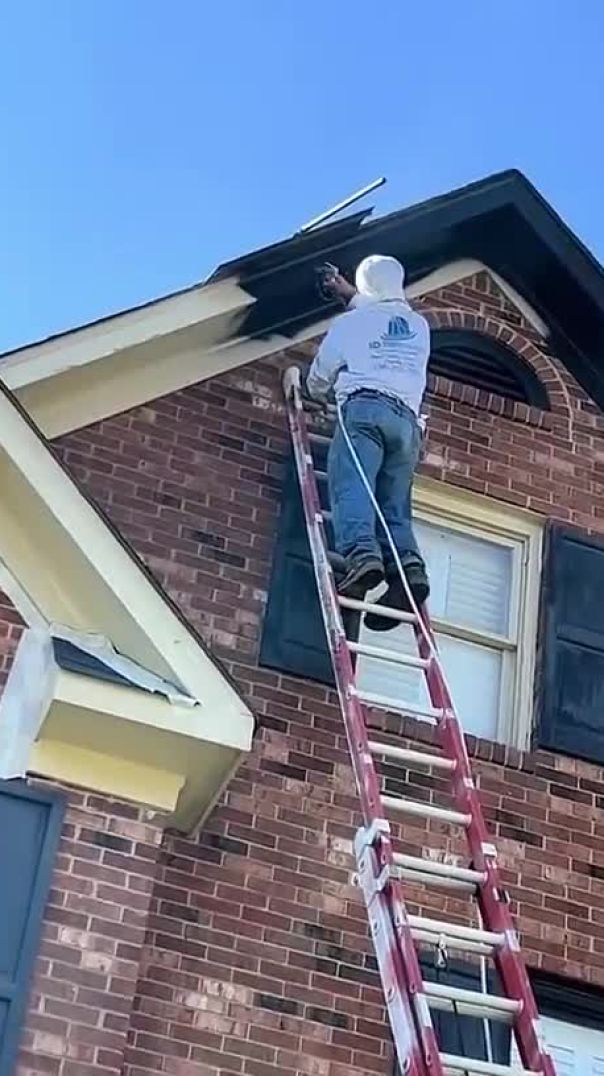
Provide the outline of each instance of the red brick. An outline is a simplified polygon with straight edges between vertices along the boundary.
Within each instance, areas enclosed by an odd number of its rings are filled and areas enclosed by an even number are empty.
[[[269,574],[287,440],[279,377],[289,360],[284,354],[229,373],[61,438],[56,447],[203,636],[230,664],[231,671],[266,723],[252,754],[198,840],[167,835],[158,857],[158,832],[138,806],[75,791],[57,868],[20,1067],[48,1076],[145,1076],[160,1071],[177,1076],[328,1076],[375,1076],[392,1070],[377,976],[361,963],[371,949],[360,895],[347,885],[353,861],[333,859],[332,838],[351,840],[359,818],[358,802],[342,774],[347,752],[335,695],[323,686],[257,667],[258,638]],[[519,349],[550,389],[552,411],[546,414],[439,378],[433,380],[428,400],[430,415],[423,471],[450,485],[487,494],[504,503],[541,511],[550,519],[579,522],[604,535],[604,512],[594,501],[603,491],[604,422],[555,357],[542,353],[540,339],[483,273],[421,300],[433,323],[487,331]],[[487,815],[508,836],[501,841],[503,868],[533,964],[604,984],[603,886],[587,872],[592,864],[604,864],[604,827],[589,815],[600,789],[599,772],[580,762],[572,773],[559,770],[552,756],[525,757],[469,738]],[[32,1054],[29,1036],[57,1022],[79,1046],[95,1050],[94,1062]],[[411,823],[392,827],[401,848],[412,852],[428,844],[457,854],[464,844],[436,827]],[[394,742],[433,742],[429,727],[374,713],[369,722]],[[0,597],[0,676],[5,678],[20,629],[19,617]],[[463,920],[466,903],[409,889],[413,907]],[[415,795],[441,804],[443,784],[411,769],[406,782]],[[310,1017],[320,1009],[351,1022],[343,1028]],[[87,948],[65,940],[61,926],[82,932]],[[108,957],[116,966],[94,968],[84,962]],[[282,1012],[260,1004],[263,996],[286,1006]],[[314,351],[307,345],[297,348],[298,361]]]

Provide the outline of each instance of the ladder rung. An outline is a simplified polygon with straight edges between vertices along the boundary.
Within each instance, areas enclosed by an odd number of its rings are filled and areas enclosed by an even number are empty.
[[[471,816],[463,813],[400,797],[394,797],[383,795],[381,799],[383,805],[391,810],[433,819],[469,827],[471,820]]]
[[[457,1012],[461,1015],[466,1015],[512,1023],[514,1018],[522,1010],[522,1002],[505,997],[459,988],[442,983],[424,982],[424,991],[431,1007]]]
[[[312,399],[305,395],[302,398],[302,409],[304,412],[312,417],[319,415],[324,416],[325,414],[330,415],[336,415],[336,406],[329,404],[325,404],[325,402]]]
[[[427,706],[423,707],[393,699],[386,696],[357,689],[353,691],[363,703],[376,708],[391,711],[399,712],[405,715],[436,721],[440,720],[443,715],[443,711]]]
[[[494,953],[494,947],[479,942],[469,941],[462,939],[448,936],[446,940],[446,944],[447,950],[457,950],[466,954],[471,953],[483,956],[492,957]],[[441,936],[429,931],[419,930],[415,928],[411,928],[411,934],[414,942],[428,946],[432,950],[438,948]]]
[[[309,442],[317,444],[330,446],[332,438],[322,434],[316,433],[312,431],[308,431]]]
[[[410,872],[419,872],[426,875],[432,875],[437,878],[462,882],[474,888],[486,881],[486,873],[454,865],[400,853],[394,853],[393,860],[395,865]]]
[[[432,934],[437,940],[442,936],[445,940],[454,939],[462,941],[476,942],[494,949],[503,946],[505,942],[505,934],[493,932],[439,920],[435,920],[421,916],[409,915],[409,925],[414,929]]]
[[[540,1076],[536,1071],[514,1066],[509,1066],[487,1061],[476,1060],[443,1053],[439,1055],[446,1076],[487,1076]]]
[[[417,657],[400,652],[373,646],[364,643],[348,642],[348,646],[351,651],[358,654],[392,663],[419,669],[425,669],[430,665],[430,660]]]
[[[415,869],[411,869],[395,866],[393,869],[393,874],[396,878],[417,884],[419,883],[436,887],[446,889],[472,894],[476,893],[476,885],[465,881],[433,874]]]
[[[307,403],[295,388],[302,378],[291,370],[285,384],[286,409],[311,545],[320,601],[325,606],[330,601],[329,612],[342,628],[334,604],[332,571],[337,577],[349,567],[346,560],[325,548],[325,530],[321,522],[333,519],[333,510],[319,508],[313,483],[304,482],[308,476],[320,487],[323,502],[329,467],[317,447],[330,445],[330,435],[307,430],[303,410],[322,411],[322,405]],[[372,762],[366,751],[405,763],[458,773],[466,764],[462,746],[453,753],[460,761],[425,752],[391,746],[373,740],[359,744],[358,719],[368,717],[356,702],[404,715],[430,719],[439,727],[450,719],[455,735],[463,735],[450,700],[438,709],[430,702],[419,705],[401,703],[380,694],[358,691],[349,661],[339,662],[339,646],[345,642],[334,631],[329,640],[332,663],[355,772]],[[391,948],[391,930],[399,924],[389,903],[390,896],[398,897],[395,871],[423,883],[473,889],[485,885],[489,874],[396,852],[391,860],[392,884],[384,889],[386,900],[374,903],[378,916],[371,926],[387,1002],[390,1007],[391,972],[384,970],[384,962]],[[425,1005],[489,1019],[510,1020],[524,1043],[522,1019],[515,1021],[523,1002],[434,983],[422,983],[421,1005],[413,1022],[411,1045],[401,1036],[400,1052],[421,1055],[429,1069],[437,1060],[424,1024],[430,1024]],[[523,967],[516,953],[517,945],[506,910],[502,909],[502,932],[496,932],[415,915],[407,917],[400,892],[402,914],[416,945],[455,949],[498,958],[500,947],[510,959],[510,982],[519,981],[523,988],[515,992],[532,999],[530,989],[517,974]],[[406,815],[469,827],[472,850],[484,831],[479,804],[468,813],[446,809],[401,796],[385,795],[380,798],[384,813],[400,812],[404,826]],[[411,656],[391,642],[391,649],[348,640],[349,653],[425,672],[429,682],[433,670],[439,670],[439,660],[432,646],[420,646]],[[505,1065],[442,1052],[438,1056],[438,1070],[451,1076],[540,1076],[518,1063]],[[417,631],[424,626],[420,616],[365,601],[343,598],[341,607],[382,616],[395,623],[410,623]],[[541,1070],[545,1066],[527,1019],[527,1038],[524,1051]],[[368,905],[374,891],[364,873],[370,864],[362,857],[359,865]],[[379,817],[375,819],[375,832],[381,832]],[[399,946],[399,956],[405,965],[406,955]],[[363,774],[357,775],[357,785],[364,785]],[[425,623],[430,641],[432,637],[429,622]],[[474,819],[480,832],[472,833]],[[478,899],[487,892],[479,888]],[[328,429],[317,422],[316,429]],[[463,783],[470,789],[470,777]],[[333,418],[338,409],[330,407]],[[404,790],[412,794],[412,787],[406,786]],[[405,1066],[404,1058],[399,1060],[401,1068]],[[483,843],[483,850],[493,847]]]
[[[414,624],[418,621],[415,614],[392,608],[382,606],[372,602],[367,602],[343,596],[339,596],[339,602],[341,606],[363,612],[376,613],[387,618],[409,624]],[[326,515],[324,511],[323,515],[324,519]]]
[[[423,765],[447,771],[453,771],[456,767],[456,761],[439,755],[434,755],[412,749],[404,748],[376,741],[369,741],[368,745],[371,753],[413,764]]]

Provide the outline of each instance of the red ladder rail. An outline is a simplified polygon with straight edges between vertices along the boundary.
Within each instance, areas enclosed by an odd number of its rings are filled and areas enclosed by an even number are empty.
[[[365,707],[377,698],[357,691],[352,654],[368,652],[368,648],[348,641],[341,616],[342,606],[366,612],[376,608],[373,604],[339,597],[331,567],[310,442],[296,369],[285,374],[286,410],[319,597],[364,825],[355,840],[359,882],[367,905],[370,928],[400,1068],[408,1076],[442,1076],[471,1073],[496,1076],[556,1076],[552,1060],[540,1041],[538,1012],[498,872],[495,847],[489,839],[471,770],[464,737],[439,659],[426,610],[404,613],[379,607],[379,612],[413,625],[418,647],[418,658],[376,648],[373,656],[423,669],[442,755],[435,756],[369,740]],[[524,1069],[440,1052],[429,1008],[452,1005],[455,1012],[504,1020],[512,1025]],[[419,815],[463,826],[466,833],[472,868],[458,868],[394,852],[385,810]],[[415,941],[439,943],[442,938],[452,947],[493,957],[504,993],[502,997],[424,982]],[[454,810],[382,795],[374,754],[439,767],[449,776]],[[483,930],[407,915],[401,877],[471,891],[477,899]],[[397,709],[410,712],[401,702]]]

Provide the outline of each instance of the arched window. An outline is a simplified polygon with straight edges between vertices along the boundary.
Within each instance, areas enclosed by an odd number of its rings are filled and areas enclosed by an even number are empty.
[[[490,336],[472,330],[438,329],[432,331],[429,372],[509,399],[542,409],[550,409],[546,390],[531,367],[508,346]]]

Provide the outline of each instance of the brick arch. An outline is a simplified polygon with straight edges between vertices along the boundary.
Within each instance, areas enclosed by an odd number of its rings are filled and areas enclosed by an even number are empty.
[[[484,317],[474,312],[458,309],[431,307],[426,304],[422,310],[432,328],[437,329],[455,328],[478,332],[493,337],[510,348],[530,366],[542,382],[548,394],[551,411],[565,417],[572,423],[573,409],[569,390],[571,386],[558,362],[542,350],[520,329],[513,328],[505,321],[492,316]]]

